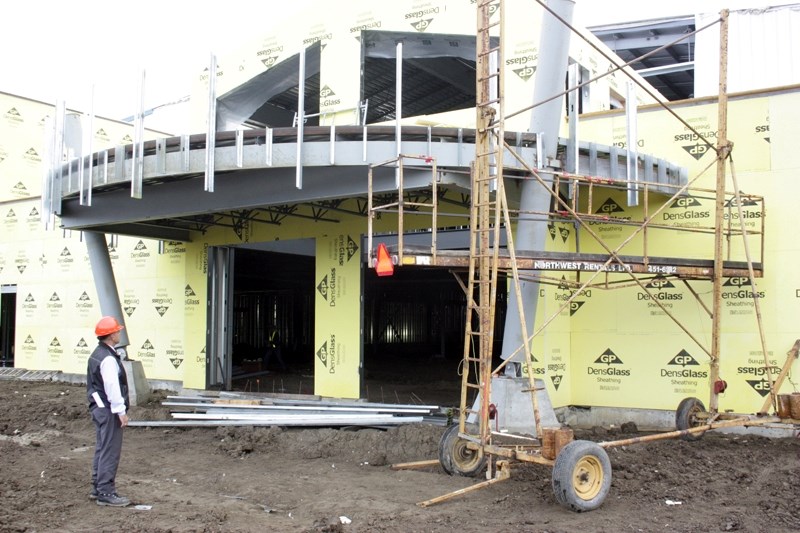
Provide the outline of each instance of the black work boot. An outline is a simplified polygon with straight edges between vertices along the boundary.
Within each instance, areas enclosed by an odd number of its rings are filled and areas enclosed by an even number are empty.
[[[130,500],[127,498],[119,495],[115,493],[108,494],[104,493],[98,493],[97,498],[97,504],[103,506],[122,507],[126,506],[130,504]]]
[[[98,492],[96,486],[93,485],[89,495],[89,499],[92,500],[97,500],[98,496]]]

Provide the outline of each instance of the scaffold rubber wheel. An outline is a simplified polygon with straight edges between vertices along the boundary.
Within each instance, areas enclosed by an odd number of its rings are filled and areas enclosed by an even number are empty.
[[[704,425],[704,420],[697,417],[697,415],[706,411],[704,405],[699,399],[692,397],[688,397],[681,401],[676,411],[676,426],[678,430],[684,430],[699,426]],[[680,439],[688,441],[695,441],[702,438],[704,432],[698,432],[681,436]]]
[[[487,462],[487,458],[481,451],[470,449],[467,445],[468,441],[459,437],[459,424],[453,424],[446,429],[441,438],[439,444],[439,460],[442,467],[449,475],[459,475],[469,477],[473,477],[485,469]]]
[[[608,494],[612,478],[610,461],[605,450],[594,442],[582,440],[575,440],[563,447],[556,457],[552,475],[552,484],[555,498],[559,504],[574,511],[581,512],[590,511],[600,507]]]

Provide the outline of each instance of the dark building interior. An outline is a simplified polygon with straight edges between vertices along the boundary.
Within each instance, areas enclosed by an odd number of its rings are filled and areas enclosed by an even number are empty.
[[[438,387],[443,381],[457,391],[461,383],[458,373],[464,345],[465,296],[453,273],[442,269],[399,269],[390,277],[378,277],[372,269],[366,269],[363,276],[363,317],[352,317],[362,321],[364,378],[367,388],[374,382],[371,395],[390,395],[389,387],[413,384],[422,396],[426,387]],[[314,348],[314,296],[315,257],[237,248],[235,257],[233,326],[234,384],[236,388],[254,387],[254,379],[259,379],[259,385],[268,389],[277,378],[285,391],[309,393],[313,382]],[[495,341],[501,343],[506,303],[505,291],[498,291],[498,300]],[[272,327],[276,330],[276,342],[280,348],[281,360],[271,357],[267,368],[263,360]],[[305,385],[296,383],[305,377]]]

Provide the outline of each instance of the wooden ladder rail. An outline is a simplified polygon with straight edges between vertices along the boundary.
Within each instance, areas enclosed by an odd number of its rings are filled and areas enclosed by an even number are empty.
[[[477,7],[476,98],[476,128],[475,157],[471,171],[470,244],[463,364],[459,432],[467,435],[466,420],[470,414],[477,414],[479,423],[479,433],[476,437],[482,447],[491,444],[491,430],[489,419],[496,300],[498,277],[498,262],[500,238],[499,230],[501,225],[500,210],[502,191],[503,122],[497,118],[502,116],[503,87],[501,74],[502,56],[502,45],[492,48],[490,30],[499,24],[502,34],[503,18],[503,2],[479,0]],[[477,411],[467,404],[470,391],[477,391],[480,397],[480,407]],[[490,16],[499,17],[499,23],[490,23]]]

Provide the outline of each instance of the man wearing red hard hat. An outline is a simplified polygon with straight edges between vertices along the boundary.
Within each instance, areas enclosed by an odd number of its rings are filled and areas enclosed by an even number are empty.
[[[130,503],[129,499],[116,493],[115,478],[121,455],[122,443],[122,429],[128,425],[127,411],[129,407],[128,386],[126,374],[115,347],[120,341],[120,331],[125,328],[113,317],[107,316],[100,319],[95,328],[95,333],[99,342],[89,358],[87,368],[87,393],[91,415],[96,429],[96,445],[92,468],[92,489],[89,497],[96,500],[98,505],[121,507],[126,506]]]

